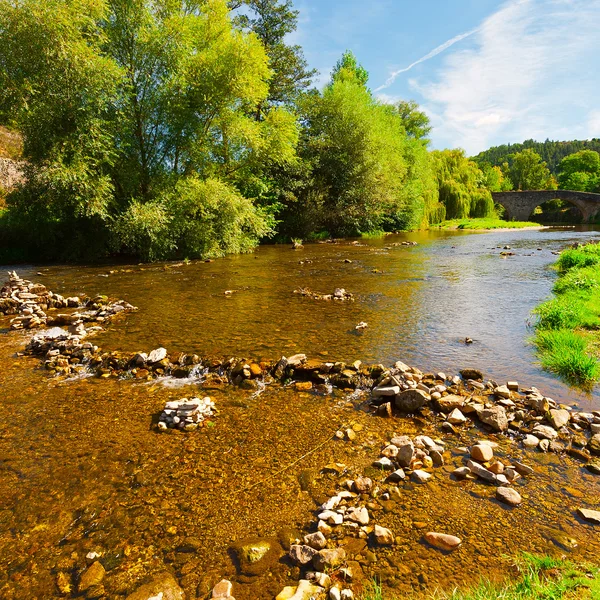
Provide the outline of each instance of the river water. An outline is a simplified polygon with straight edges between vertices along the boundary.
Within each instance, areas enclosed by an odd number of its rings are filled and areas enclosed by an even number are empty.
[[[339,479],[320,470],[330,462],[344,463],[350,473],[367,467],[392,433],[440,435],[432,423],[408,419],[381,419],[364,412],[361,400],[338,392],[327,398],[287,389],[267,389],[261,396],[233,388],[199,391],[196,382],[179,389],[166,382],[152,384],[98,379],[61,381],[49,378],[32,358],[16,358],[28,335],[0,329],[0,396],[0,597],[10,599],[63,598],[56,585],[60,573],[75,586],[89,551],[99,552],[106,570],[104,598],[125,598],[145,576],[168,568],[178,579],[190,598],[203,596],[222,576],[232,578],[237,600],[272,598],[299,573],[280,559],[256,576],[240,573],[231,552],[232,545],[250,536],[282,541],[290,527],[304,533],[314,521],[314,507],[335,490]],[[308,245],[301,250],[265,245],[252,255],[179,265],[19,266],[18,273],[64,295],[101,293],[129,301],[140,309],[96,338],[103,348],[145,352],[157,347],[208,355],[271,359],[300,352],[322,359],[390,363],[400,360],[423,369],[453,374],[465,366],[481,368],[487,378],[533,385],[556,400],[583,409],[600,408],[599,391],[582,395],[539,369],[530,344],[528,322],[531,309],[548,296],[556,276],[549,266],[564,245],[600,238],[599,233],[570,228],[482,233],[427,231],[372,240]],[[452,482],[447,474],[463,462],[459,450],[448,453],[446,465],[425,488],[403,483],[403,500],[377,520],[394,531],[401,542],[395,548],[366,554],[363,569],[403,593],[468,584],[482,576],[501,577],[510,570],[507,558],[521,551],[564,553],[592,561],[600,548],[593,527],[574,516],[576,506],[599,507],[600,491],[596,478],[570,458],[521,451],[509,440],[493,436],[500,443],[499,456],[531,463],[537,474],[520,489],[526,502],[517,510],[508,510],[492,500],[494,490],[475,482]],[[212,396],[220,410],[214,427],[189,435],[157,435],[150,424],[167,400],[204,392]],[[462,536],[462,550],[444,557],[421,542],[423,526]],[[328,294],[340,286],[354,295],[354,302],[316,301],[292,292],[301,287]],[[316,449],[336,428],[361,425],[356,443],[332,442]],[[483,432],[473,429],[448,444],[457,448]],[[192,538],[195,552],[177,551]],[[514,256],[501,257],[502,247],[509,245]],[[354,328],[361,320],[369,325],[360,333]]]

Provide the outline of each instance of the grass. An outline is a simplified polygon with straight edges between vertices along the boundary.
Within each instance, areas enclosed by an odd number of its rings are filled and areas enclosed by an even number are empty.
[[[439,600],[592,600],[600,598],[600,569],[586,565],[579,565],[545,556],[540,557],[529,554],[524,554],[515,564],[516,576],[500,584],[487,581],[480,582],[476,587],[465,590],[456,590],[446,593],[437,593],[427,596],[413,594],[412,598],[427,598]],[[398,600],[408,597],[384,593],[379,583],[371,581],[359,600]]]
[[[536,333],[533,342],[537,349],[543,368],[558,375],[570,384],[585,388],[591,388],[600,378],[600,295],[597,291],[600,286],[600,243],[593,243],[563,251],[555,264],[560,276],[553,288],[555,296],[534,309]]]
[[[519,229],[531,227],[540,227],[540,223],[531,222],[511,221],[507,221],[497,218],[477,218],[467,219],[459,219],[447,220],[441,223],[438,227],[445,229],[474,230],[514,229]]]
[[[374,231],[370,231],[361,233],[360,237],[363,239],[373,239],[382,238],[390,234],[382,230],[372,230]]]

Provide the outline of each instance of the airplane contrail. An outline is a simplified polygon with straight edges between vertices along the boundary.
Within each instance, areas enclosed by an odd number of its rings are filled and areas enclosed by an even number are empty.
[[[405,68],[392,72],[389,77],[383,85],[374,90],[376,92],[380,91],[389,87],[395,80],[399,74],[406,72],[421,63],[434,57],[456,43],[477,32],[480,28],[476,28],[458,35],[440,45],[424,56],[420,58]]]

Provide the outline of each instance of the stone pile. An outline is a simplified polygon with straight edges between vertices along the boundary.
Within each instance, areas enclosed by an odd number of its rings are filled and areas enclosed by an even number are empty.
[[[294,290],[294,293],[305,297],[309,297],[315,300],[340,301],[354,301],[354,295],[342,288],[336,288],[332,294],[325,294],[313,291],[308,288],[299,288]]]
[[[442,430],[446,432],[456,432],[462,427],[478,423],[496,432],[506,433],[521,441],[525,448],[538,448],[542,451],[565,452],[581,460],[588,461],[595,455],[600,455],[600,411],[584,412],[573,411],[571,407],[559,405],[552,399],[543,395],[535,388],[521,389],[518,382],[512,381],[502,386],[493,381],[483,382],[483,374],[475,369],[463,369],[460,376],[447,377],[444,373],[426,374],[401,362],[397,362],[392,369],[383,372],[371,390],[373,403],[380,414],[390,416],[395,412],[406,414],[429,414],[432,410],[443,419]]]
[[[177,429],[187,431],[194,431],[208,418],[214,415],[215,405],[211,398],[207,397],[202,399],[198,398],[185,398],[175,401],[168,401],[159,417],[158,425],[158,429],[162,431],[169,429]]]
[[[34,283],[20,277],[13,271],[8,273],[9,278],[0,290],[0,315],[17,315],[11,322],[10,328],[14,330],[21,329],[30,329],[45,326],[47,322],[46,311],[51,308],[64,308],[68,306],[68,300],[46,289],[45,285]]]

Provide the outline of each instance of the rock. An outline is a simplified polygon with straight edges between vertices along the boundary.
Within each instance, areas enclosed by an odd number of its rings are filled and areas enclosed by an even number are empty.
[[[346,559],[346,551],[342,548],[336,548],[334,549],[324,549],[319,551],[313,559],[313,566],[319,571],[324,571],[328,569],[332,569],[343,563]]]
[[[478,463],[472,460],[467,461],[467,466],[471,471],[472,473],[481,478],[487,481],[495,483],[497,480],[497,476],[493,473]]]
[[[316,550],[320,550],[326,547],[327,541],[323,533],[319,531],[304,536],[304,543],[312,548]]]
[[[519,474],[523,476],[530,475],[534,473],[534,469],[531,467],[522,463],[515,461],[513,465],[515,469]]]
[[[61,594],[66,595],[71,593],[72,589],[71,580],[68,574],[63,572],[59,572],[56,577],[56,584]]]
[[[311,600],[318,597],[322,592],[322,588],[314,585],[309,580],[300,580],[297,587],[289,586],[286,587],[277,595],[275,600]]]
[[[152,598],[160,598],[160,600],[185,600],[184,592],[172,575],[167,572],[163,572],[154,577],[150,582],[140,587],[126,598],[126,600],[149,600]]]
[[[488,445],[479,444],[472,447],[470,453],[471,457],[475,460],[479,462],[487,462],[492,459],[494,454],[492,448]]]
[[[431,479],[432,475],[422,470],[416,469],[418,470],[413,471],[411,475],[411,479],[416,483],[425,483],[429,481]]]
[[[387,480],[394,483],[396,483],[402,481],[406,478],[406,475],[403,469],[399,469],[389,474]]]
[[[393,470],[395,469],[394,465],[391,460],[386,457],[381,457],[381,458],[373,462],[372,465],[373,467],[384,470]]]
[[[522,441],[523,446],[526,448],[535,448],[539,445],[540,441],[538,437],[529,434],[525,436],[525,437]]]
[[[501,406],[495,406],[491,408],[481,410],[478,415],[479,419],[484,423],[492,427],[496,431],[507,431],[509,424],[505,409]]]
[[[375,525],[374,530],[374,534],[376,542],[380,545],[392,545],[394,542],[394,537],[393,533],[389,529],[382,527],[378,525]]]
[[[387,446],[381,451],[382,456],[384,456],[391,459],[396,458],[398,454],[398,449],[395,445],[391,444]]]
[[[462,542],[460,538],[451,535],[434,532],[427,532],[424,537],[429,544],[439,549],[447,551],[452,551],[460,547]]]
[[[295,544],[290,547],[289,555],[292,560],[297,564],[301,565],[305,565],[311,562],[318,553],[312,546],[306,545]]]
[[[483,380],[483,373],[477,369],[467,368],[460,371],[461,376],[466,380],[468,379],[479,380]]]
[[[296,391],[308,391],[312,390],[313,386],[312,382],[308,381],[301,381],[299,382],[295,382],[294,386]]]
[[[360,524],[361,525],[368,525],[369,521],[369,514],[367,509],[363,507],[359,508],[358,507],[350,510],[346,512],[344,516],[345,520],[349,520]]]
[[[512,391],[517,391],[518,393],[519,387],[519,383],[515,381],[508,381],[506,385],[507,388]]]
[[[319,519],[331,525],[339,525],[343,523],[343,515],[336,512],[329,510],[321,512],[318,516]]]
[[[413,443],[408,436],[397,436],[391,439],[391,443],[399,449],[395,460],[400,466],[405,468],[410,466],[413,458],[415,449]]]
[[[493,473],[497,475],[504,473],[504,465],[501,461],[497,461],[492,463],[491,463],[487,470],[489,470]]]
[[[299,367],[301,365],[305,362],[306,362],[307,358],[305,354],[297,354],[287,358],[287,365],[292,367],[293,368]]]
[[[455,409],[464,407],[465,402],[465,398],[461,396],[455,395],[450,395],[446,396],[442,396],[436,400],[436,404],[440,411],[447,413]]]
[[[522,499],[519,493],[515,490],[511,488],[507,487],[498,487],[496,491],[496,498],[501,501],[512,506],[517,506],[522,503]]]
[[[329,599],[332,600],[341,600],[341,592],[339,588],[334,586],[330,589],[329,594]]]
[[[468,420],[457,407],[448,415],[447,420],[448,422],[454,425],[458,425],[463,424]]]
[[[530,408],[539,413],[543,414],[547,413],[550,407],[549,403],[547,398],[535,395],[528,397],[526,402]]]
[[[151,351],[148,356],[147,361],[149,363],[157,363],[161,361],[167,357],[167,350],[161,347]]]
[[[105,569],[99,561],[92,563],[81,576],[78,587],[80,593],[85,591],[91,587],[100,584],[106,573]]]
[[[212,593],[212,598],[215,599],[220,598],[226,599],[230,599],[232,595],[232,583],[227,580],[222,580],[213,588]]]
[[[459,467],[453,470],[452,475],[453,475],[458,479],[465,479],[470,473],[471,475],[471,471],[468,467],[462,466],[464,467]]]
[[[504,386],[499,386],[494,389],[494,394],[499,397],[502,398],[510,398],[510,391],[508,387],[503,385]]]
[[[343,600],[353,600],[354,598],[354,594],[352,590],[348,589],[344,589],[341,593],[340,599]]]
[[[596,455],[600,455],[600,434],[597,434],[593,435],[588,443],[588,447],[591,453]]]
[[[536,437],[551,440],[557,438],[558,434],[554,428],[544,425],[538,424],[533,428],[533,433]]]
[[[570,420],[570,415],[569,411],[562,409],[550,409],[548,416],[548,420],[555,429],[559,429],[564,426],[568,424]]]
[[[237,548],[237,552],[240,562],[251,564],[259,562],[271,549],[271,544],[266,540],[260,540],[253,542],[243,543]]]
[[[359,476],[354,480],[353,487],[356,492],[360,494],[369,494],[373,486],[373,483],[371,479],[367,477]]]
[[[395,396],[395,407],[400,411],[404,413],[413,413],[419,410],[428,402],[430,398],[428,394],[421,390],[415,389],[408,389]]]
[[[600,461],[592,461],[585,465],[586,469],[592,473],[596,474],[600,474]]]
[[[386,386],[384,387],[379,387],[372,390],[372,394],[376,397],[381,397],[394,396],[400,393],[400,386]]]
[[[600,511],[591,510],[587,509],[579,508],[578,507],[577,512],[582,518],[595,524],[600,524]]]
[[[332,582],[331,578],[328,574],[319,572],[307,572],[307,579],[317,584],[319,587],[327,589],[331,588]]]

